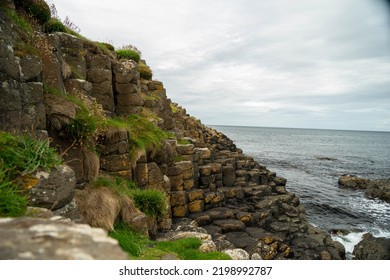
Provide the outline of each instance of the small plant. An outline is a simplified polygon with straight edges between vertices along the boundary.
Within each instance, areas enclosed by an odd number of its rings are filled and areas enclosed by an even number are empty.
[[[28,201],[27,197],[22,193],[20,189],[10,180],[7,170],[6,171],[0,161],[0,217],[14,217],[21,216],[25,213]]]
[[[174,241],[160,242],[152,241],[142,235],[135,232],[128,226],[122,223],[115,224],[115,230],[108,233],[112,238],[116,239],[123,250],[127,252],[132,259],[152,260],[161,259],[167,254],[174,255],[183,260],[228,260],[232,259],[228,255],[219,252],[203,253],[198,250],[201,244],[201,240],[194,238],[187,238]]]
[[[142,79],[151,80],[153,76],[153,73],[151,69],[145,63],[141,61],[138,65],[139,67],[140,76]]]
[[[63,32],[67,32],[67,30],[66,28],[61,21],[55,18],[51,18],[46,24],[45,29],[47,33]]]
[[[139,115],[130,115],[124,118],[107,119],[107,126],[125,129],[128,130],[130,137],[130,142],[133,151],[138,150],[154,151],[158,150],[161,146],[163,141],[169,137],[169,134],[162,130],[157,126],[146,118]]]
[[[27,136],[22,137],[13,135],[7,132],[0,132],[0,216],[19,216],[24,214],[27,206],[28,200],[22,190],[23,184],[21,178],[26,175],[33,173],[39,169],[49,170],[62,163],[61,159],[54,149],[49,146],[49,141],[40,141],[34,140]]]
[[[7,8],[6,13],[15,24],[24,31],[29,34],[32,34],[33,30],[33,29],[30,23],[24,18],[18,14],[13,10],[8,10]]]
[[[133,50],[132,50],[121,49],[116,51],[117,57],[119,59],[131,59],[138,63],[140,61],[140,57],[141,58],[139,53]]]
[[[136,206],[149,217],[156,217],[158,221],[165,216],[167,209],[166,197],[165,193],[157,190],[149,189],[132,189],[131,193]]]
[[[189,140],[180,138],[181,139],[177,139],[177,143],[181,145],[186,145],[191,144],[193,143]]]

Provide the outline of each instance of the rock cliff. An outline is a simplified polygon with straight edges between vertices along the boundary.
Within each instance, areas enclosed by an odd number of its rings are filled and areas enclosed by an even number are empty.
[[[110,230],[114,221],[120,219],[125,220],[150,236],[161,235],[174,231],[195,231],[187,224],[196,223],[195,229],[211,236],[217,251],[242,249],[255,259],[343,259],[345,255],[342,245],[333,241],[327,233],[310,225],[306,219],[304,207],[300,203],[298,197],[286,189],[286,181],[239,150],[229,138],[187,114],[186,110],[168,98],[163,83],[152,79],[151,75],[144,75],[146,62],[127,59],[118,59],[116,53],[110,46],[64,32],[46,33],[43,23],[32,20],[32,27],[27,28],[16,19],[22,15],[34,18],[30,11],[12,1],[6,0],[0,10],[0,129],[18,134],[28,132],[31,137],[51,139],[52,146],[56,148],[72,171],[65,166],[60,176],[53,171],[45,177],[34,175],[39,180],[30,187],[31,204],[50,209],[77,222],[88,222],[92,225]],[[165,193],[168,200],[168,210],[163,218],[151,221],[133,205],[119,201],[111,194],[92,190],[88,185],[97,177],[101,175],[126,178],[133,181],[142,189],[155,189]],[[146,132],[156,128],[169,133],[154,145],[143,145],[136,133],[148,126],[145,120],[152,125]],[[93,224],[86,202],[92,199],[100,201],[100,211],[111,217],[108,223]],[[132,119],[126,128],[117,122]],[[57,179],[74,183],[47,183]],[[17,225],[15,221],[0,223],[0,228],[10,223]],[[19,255],[13,253],[4,257],[12,258]],[[23,219],[20,223],[33,223]]]

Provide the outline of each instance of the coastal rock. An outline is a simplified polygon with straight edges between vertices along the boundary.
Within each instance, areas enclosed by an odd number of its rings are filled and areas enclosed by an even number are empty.
[[[390,260],[390,239],[382,237],[376,238],[371,233],[367,233],[363,235],[363,239],[354,247],[353,254],[357,260]]]
[[[55,210],[63,207],[72,201],[75,193],[76,181],[74,172],[68,165],[62,165],[52,169],[50,173],[41,171],[36,173],[34,177],[24,179],[26,180],[27,188],[32,187],[29,189],[30,203],[31,206],[42,207],[53,210]]]
[[[371,180],[359,177],[348,175],[344,175],[340,177],[338,182],[340,186],[355,189],[363,190],[366,196],[372,198],[377,198],[390,203],[390,179],[383,179]]]
[[[41,219],[24,217],[22,218],[10,218],[0,219],[0,259],[4,259],[13,260],[17,259],[32,260],[96,260],[100,259],[111,260],[123,260],[127,259],[127,255],[119,246],[117,241],[107,236],[107,234],[103,229],[93,228],[87,225],[70,223]]]
[[[245,250],[241,249],[227,249],[229,250],[225,250],[222,252],[228,255],[234,260],[249,260],[250,258],[250,256]]]

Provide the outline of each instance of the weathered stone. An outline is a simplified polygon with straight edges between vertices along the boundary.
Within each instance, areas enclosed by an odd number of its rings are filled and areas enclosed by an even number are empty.
[[[136,94],[121,94],[116,96],[117,104],[120,106],[141,106],[143,105],[143,101],[140,95]]]
[[[169,178],[171,183],[171,187],[172,191],[180,191],[184,190],[184,183],[183,179],[181,175],[177,176],[169,176]]]
[[[363,239],[354,247],[353,253],[356,259],[361,260],[390,260],[390,239],[382,237],[375,238],[371,233],[367,233],[363,235]]]
[[[225,235],[228,241],[235,245],[236,248],[240,248],[245,250],[248,251],[253,251],[253,247],[255,247],[256,241],[255,239],[251,237],[245,232],[244,232],[238,231],[240,232],[231,232],[225,233]]]
[[[211,155],[211,153],[210,149],[206,148],[194,148],[195,152],[199,154],[199,158],[203,160],[207,160],[210,159]]]
[[[245,224],[242,222],[237,220],[231,219],[226,219],[222,220],[216,220],[212,223],[215,225],[221,228],[221,229],[223,233],[237,231],[244,231],[245,229]]]
[[[177,206],[181,206],[186,205],[188,200],[187,197],[187,193],[183,191],[180,191],[176,192],[172,192],[171,195],[171,206],[173,207]]]
[[[236,218],[240,221],[244,223],[246,225],[250,225],[252,223],[253,219],[252,214],[250,213],[244,212],[240,212],[236,214]]]
[[[194,190],[187,192],[189,201],[191,202],[195,200],[203,200],[204,198],[204,191],[200,189],[196,189],[198,190]]]
[[[177,153],[181,155],[193,155],[194,153],[194,145],[192,144],[178,144],[176,148],[177,149]]]
[[[244,190],[242,188],[238,187],[231,188],[227,187],[219,188],[219,190],[223,192],[226,198],[244,198]]]
[[[241,249],[229,249],[222,251],[222,252],[228,255],[234,260],[249,260],[250,258],[250,256],[245,250]]]
[[[137,65],[138,64],[133,61],[129,60],[120,60],[119,62],[115,62],[113,65],[113,69],[114,77],[116,82],[124,84],[131,83],[134,79],[139,77],[138,69]]]
[[[108,70],[112,71],[111,70],[111,61],[110,57],[107,56],[102,54],[97,54],[95,55],[91,55],[87,62],[88,69],[89,68],[98,68]]]
[[[223,192],[221,191],[215,191],[217,192],[213,192],[206,194],[205,199],[205,203],[216,204],[217,204],[223,201],[225,197]]]
[[[204,210],[204,201],[202,200],[197,200],[190,202],[188,206],[190,214],[191,213],[196,213],[203,212]]]
[[[22,80],[29,82],[30,81],[37,82],[41,79],[39,77],[42,71],[42,64],[41,59],[35,56],[27,55],[20,59],[21,72]]]
[[[187,216],[188,212],[188,205],[184,205],[182,206],[172,207],[172,213],[173,217],[174,217],[178,218]]]
[[[183,185],[183,189],[186,190],[190,190],[195,186],[194,179],[186,179],[188,180],[184,180]]]
[[[59,222],[42,219],[28,218],[25,217],[12,219],[10,218],[0,219],[0,259],[6,259],[10,260],[14,259],[37,260],[82,260],[105,259],[111,260],[120,259],[124,260],[128,258],[127,254],[120,248],[117,241],[107,236],[107,234],[103,229],[97,228],[93,228],[87,225]]]
[[[201,166],[199,169],[200,175],[204,177],[205,176],[210,176],[212,169],[213,168],[209,165],[205,165],[207,166]]]
[[[118,95],[127,95],[136,94],[138,95],[137,89],[137,85],[130,83],[124,83],[126,84],[119,83],[115,83],[115,90]]]
[[[164,191],[163,182],[164,184],[164,176],[159,167],[156,163],[152,162],[147,164],[148,168],[148,187],[153,189],[157,189],[163,191]]]
[[[273,180],[273,181],[276,185],[277,186],[285,186],[287,182],[287,179],[280,177],[275,177]]]
[[[234,186],[235,181],[236,177],[235,174],[235,170],[233,166],[224,166],[222,169],[223,179],[223,183],[225,187],[230,187]]]
[[[87,95],[90,95],[92,90],[92,84],[89,82],[85,80],[77,79],[69,79],[65,81],[65,87],[67,92],[75,94],[76,93],[80,93],[80,92]]]
[[[51,170],[50,173],[42,172],[38,172],[30,179],[25,178],[32,183],[31,188],[29,188],[30,204],[34,206],[47,208],[53,210],[61,208],[70,202],[74,196],[76,184],[75,173],[68,165],[61,165]]]
[[[99,159],[101,159],[100,164],[101,162],[101,169],[106,170],[104,171],[115,172],[122,171],[130,169],[130,165],[129,154],[117,155],[113,155],[103,156]]]

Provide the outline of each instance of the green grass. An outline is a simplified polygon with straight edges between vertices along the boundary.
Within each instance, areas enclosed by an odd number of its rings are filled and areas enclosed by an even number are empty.
[[[62,32],[66,33],[67,31],[66,27],[65,27],[61,21],[55,18],[52,18],[46,23],[45,30],[48,33]]]
[[[0,217],[14,217],[21,216],[25,213],[28,202],[27,198],[15,184],[15,183],[10,180],[8,172],[5,169],[2,163],[0,161]]]
[[[96,178],[93,182],[93,187],[104,187],[112,189],[119,196],[125,195],[132,198],[136,207],[150,217],[153,217],[159,220],[165,216],[167,207],[166,197],[165,193],[157,190],[149,189],[139,189],[133,181],[118,177],[105,177],[101,176]]]
[[[28,200],[26,196],[23,192],[23,176],[33,173],[39,169],[48,170],[62,163],[61,159],[54,149],[50,147],[49,141],[41,141],[35,140],[28,136],[16,136],[6,132],[0,132],[0,216],[19,216],[24,214]]]
[[[139,62],[141,58],[139,53],[133,50],[121,49],[116,51],[117,57],[119,59],[131,59],[138,63]]]
[[[225,254],[218,252],[204,253],[199,251],[198,249],[201,244],[200,240],[196,238],[187,238],[174,241],[160,242],[152,241],[140,234],[134,232],[131,228],[124,224],[119,223],[115,225],[115,230],[110,232],[109,235],[118,241],[122,249],[128,253],[130,258],[135,259],[150,260],[159,259],[168,254],[172,254],[183,260],[228,260],[231,258]]]
[[[25,32],[29,34],[31,34],[33,33],[33,29],[31,25],[25,18],[21,16],[15,11],[10,9],[6,9],[5,11],[8,16],[12,21],[14,23]]]
[[[27,12],[33,16],[36,20],[42,24],[44,24],[50,20],[51,16],[51,12],[49,7],[44,0],[14,0],[16,6],[22,8]]]
[[[146,215],[150,217],[155,217],[158,221],[166,215],[167,208],[166,197],[165,193],[157,190],[151,189],[134,189],[131,191],[131,195],[135,203],[136,207],[146,214]]]
[[[140,62],[138,65],[140,74],[140,78],[148,80],[151,80],[153,76],[153,73],[149,66],[147,66],[144,62]]]
[[[107,119],[107,126],[124,129],[128,130],[130,137],[130,142],[132,151],[139,149],[149,151],[155,151],[161,148],[162,143],[165,139],[169,138],[169,134],[161,129],[156,125],[150,121],[146,118],[139,115],[130,115],[126,117],[111,119]]]

